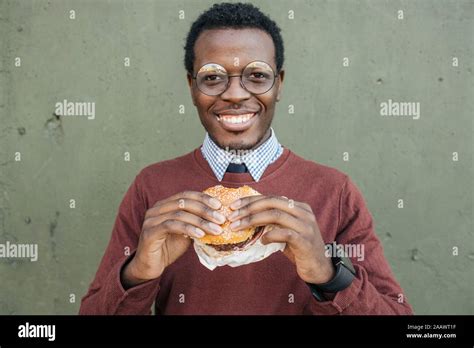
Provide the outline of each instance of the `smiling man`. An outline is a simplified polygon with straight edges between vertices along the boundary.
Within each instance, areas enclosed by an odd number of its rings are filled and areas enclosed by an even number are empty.
[[[121,203],[110,241],[95,278],[81,304],[80,314],[150,314],[154,301],[156,314],[411,314],[412,310],[394,277],[384,256],[381,244],[375,233],[371,215],[360,192],[348,176],[335,169],[303,159],[279,143],[271,125],[284,81],[284,49],[279,27],[251,4],[224,3],[213,6],[194,22],[188,35],[185,50],[185,64],[190,92],[206,134],[203,145],[193,151],[178,158],[150,165],[138,174]],[[263,194],[238,200],[232,203],[231,228],[237,231],[253,226],[273,224],[275,228],[262,236],[262,243],[286,242],[285,251],[275,253],[261,261],[237,267],[222,266],[211,271],[202,265],[191,245],[193,239],[208,234],[219,235],[226,218],[218,212],[221,202],[201,192],[218,184],[232,188],[248,185]],[[362,250],[365,255],[348,255],[328,250],[327,245],[339,245],[345,250]]]

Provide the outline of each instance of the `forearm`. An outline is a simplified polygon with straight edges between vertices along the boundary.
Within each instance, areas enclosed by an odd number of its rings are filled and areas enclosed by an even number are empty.
[[[311,298],[307,308],[307,314],[347,315],[409,315],[413,314],[413,310],[406,300],[404,294],[395,287],[389,288],[383,293],[376,288],[369,280],[366,270],[361,265],[355,265],[356,271],[356,277],[351,285],[347,288],[335,294],[331,300],[329,295],[328,301],[318,302],[315,298]]]
[[[110,272],[98,282],[94,282],[86,295],[82,300],[79,314],[84,315],[147,315],[151,314],[151,308],[159,290],[159,279],[143,282],[135,286],[130,283],[126,284],[127,290],[123,286],[121,277],[123,268],[128,263],[129,259],[124,259],[113,267]]]

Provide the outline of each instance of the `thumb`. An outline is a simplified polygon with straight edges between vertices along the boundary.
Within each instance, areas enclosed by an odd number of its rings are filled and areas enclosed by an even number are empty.
[[[274,242],[280,242],[284,243],[288,241],[289,236],[292,232],[291,230],[284,228],[282,228],[276,225],[267,225],[263,232],[262,239],[262,244],[268,244]]]

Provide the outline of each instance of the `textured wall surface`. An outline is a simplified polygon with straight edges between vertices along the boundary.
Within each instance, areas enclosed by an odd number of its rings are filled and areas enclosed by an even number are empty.
[[[182,60],[184,39],[191,23],[212,1],[52,1],[0,1],[0,243],[37,243],[39,259],[0,257],[0,314],[76,314],[107,243],[119,202],[137,172],[147,164],[182,155],[201,144],[204,134],[188,92]],[[386,256],[417,314],[474,314],[473,164],[473,32],[474,2],[469,0],[447,1],[270,1],[253,1],[282,27],[286,50],[284,97],[277,106],[274,127],[281,143],[304,157],[334,167],[350,175],[361,190],[374,217],[376,230],[384,245]],[[55,116],[55,103],[64,101],[95,102],[95,118]],[[390,101],[416,103],[420,108],[419,116],[383,116],[381,103]],[[185,114],[179,112],[180,104],[185,106]]]

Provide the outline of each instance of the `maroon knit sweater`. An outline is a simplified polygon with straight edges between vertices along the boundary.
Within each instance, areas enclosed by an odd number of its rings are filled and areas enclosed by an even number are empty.
[[[348,176],[335,169],[306,160],[285,148],[284,153],[268,167],[259,182],[254,182],[249,173],[226,173],[220,185],[236,188],[246,183],[264,195],[281,195],[311,205],[325,243],[336,241],[339,244],[365,244],[365,260],[351,259],[358,275],[349,287],[339,292],[332,300],[319,302],[312,295],[309,288],[297,274],[295,266],[280,251],[259,262],[234,268],[225,265],[212,271],[201,265],[192,246],[158,278],[124,291],[120,280],[120,271],[129,258],[133,256],[133,251],[136,249],[145,212],[158,201],[185,190],[202,191],[207,188],[219,184],[210,167],[199,149],[175,159],[164,161],[147,167],[138,174],[125,195],[113,227],[112,235],[95,277],[80,305],[80,314],[151,314],[151,309],[155,301],[155,314],[413,314],[384,256],[381,243],[375,234],[373,221],[360,192]],[[132,256],[123,255],[127,246],[132,251]]]

